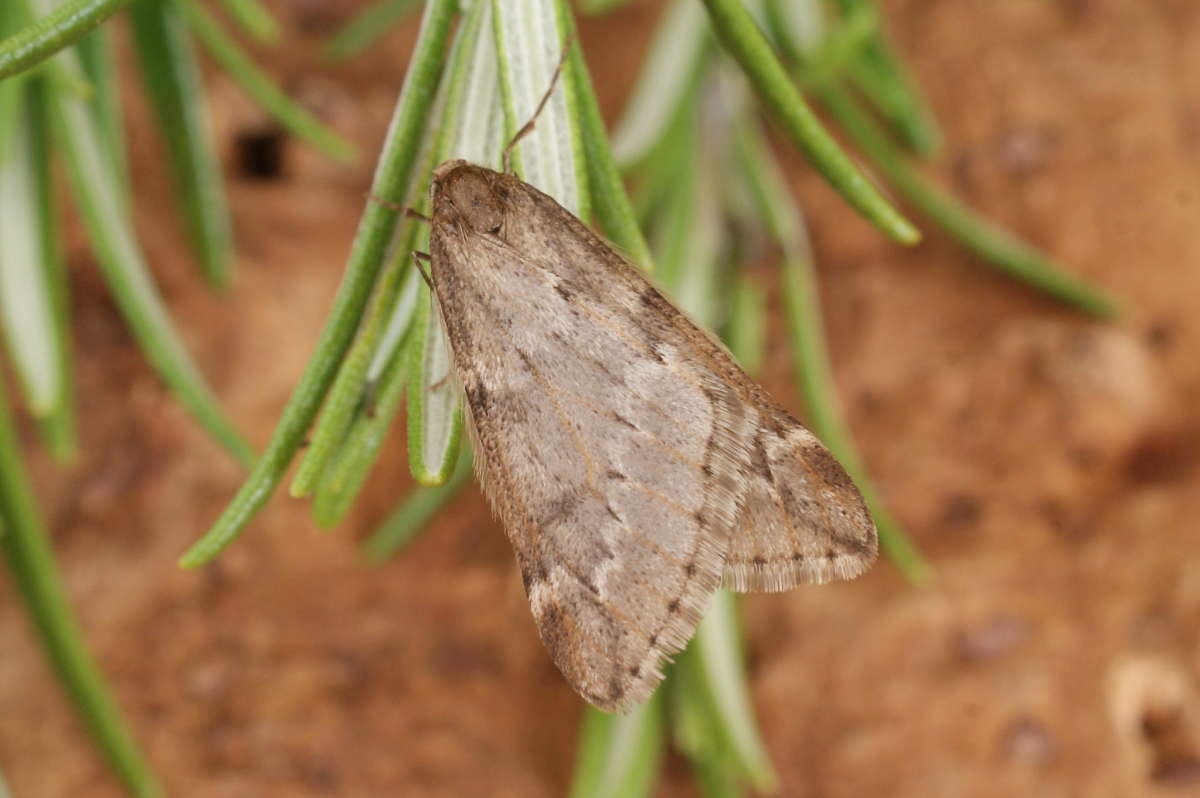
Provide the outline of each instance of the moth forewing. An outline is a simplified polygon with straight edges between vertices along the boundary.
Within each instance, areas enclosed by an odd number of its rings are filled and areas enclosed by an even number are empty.
[[[875,556],[875,530],[852,483],[826,450],[741,371],[724,349],[685,317],[616,252],[554,200],[519,179],[460,161],[439,165],[433,178],[430,278],[469,410],[481,483],[514,548],[540,634],[557,666],[580,694],[601,709],[617,710],[646,699],[662,677],[662,662],[687,644],[712,594],[723,583],[740,590],[782,589],[802,582],[851,577],[864,570]]]

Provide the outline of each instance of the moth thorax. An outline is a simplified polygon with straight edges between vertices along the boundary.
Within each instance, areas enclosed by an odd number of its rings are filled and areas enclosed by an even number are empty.
[[[504,217],[503,202],[491,185],[488,173],[476,167],[465,165],[455,169],[443,178],[442,190],[458,214],[462,222],[477,232],[494,234],[500,231]]]

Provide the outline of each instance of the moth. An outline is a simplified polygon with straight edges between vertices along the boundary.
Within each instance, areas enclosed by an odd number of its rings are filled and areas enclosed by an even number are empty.
[[[455,160],[442,163],[432,176],[429,279],[465,397],[479,481],[513,546],[540,637],[565,678],[586,700],[604,711],[622,711],[647,699],[663,677],[663,665],[691,638],[712,594],[722,586],[738,591],[780,591],[802,584],[854,578],[876,559],[878,535],[853,481],[825,447],[743,372],[724,348],[683,314],[614,249],[553,199],[513,175]]]

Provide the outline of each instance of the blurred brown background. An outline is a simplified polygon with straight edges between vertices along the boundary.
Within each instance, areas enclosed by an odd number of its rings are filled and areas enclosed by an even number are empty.
[[[859,219],[792,153],[784,153],[816,242],[838,382],[853,429],[889,502],[940,570],[935,587],[913,590],[884,562],[858,582],[747,600],[752,688],[767,742],[787,796],[1156,796],[1200,794],[1200,490],[1200,357],[1200,5],[1190,0],[895,0],[884,3],[892,29],[945,128],[947,146],[935,169],[945,186],[1123,300],[1128,312],[1116,325],[1098,325],[991,273],[936,231],[911,252],[891,245]],[[395,435],[354,517],[333,534],[317,535],[305,504],[279,496],[213,568],[181,573],[174,561],[234,493],[241,473],[168,397],[132,345],[75,231],[71,252],[85,459],[65,474],[36,459],[37,484],[76,608],[135,729],[174,796],[561,796],[568,785],[580,707],[538,643],[507,542],[473,489],[402,556],[377,569],[362,565],[354,542],[409,485],[400,434]],[[350,4],[281,0],[272,4],[293,29],[292,45],[262,56],[298,97],[364,146],[368,158],[344,171],[290,140],[282,143],[280,175],[249,177],[246,141],[270,142],[264,122],[223,76],[210,74],[214,112],[225,149],[239,234],[240,274],[227,301],[203,291],[180,235],[143,107],[130,120],[140,230],[174,314],[235,419],[261,446],[309,354],[337,284],[416,27],[410,24],[351,65],[328,72],[317,65],[315,44],[351,11]],[[0,758],[17,797],[120,796],[54,683],[9,584],[0,584]],[[614,15],[582,22],[583,42],[610,120],[630,87],[659,4],[637,1]],[[799,407],[776,336],[765,382],[788,407]],[[661,795],[694,795],[686,767],[669,759]]]

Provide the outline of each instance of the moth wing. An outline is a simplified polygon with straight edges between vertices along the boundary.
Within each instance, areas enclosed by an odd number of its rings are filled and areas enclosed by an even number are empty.
[[[877,556],[877,534],[869,512],[848,474],[814,435],[779,408],[761,408],[766,418],[754,432],[751,451],[751,478],[746,480],[738,522],[726,557],[723,586],[740,592],[785,590],[802,584],[854,578],[868,569]]]
[[[469,410],[481,482],[514,547],[540,635],[559,669],[581,695],[603,710],[618,710],[645,700],[661,679],[663,661],[686,644],[723,576],[725,554],[737,516],[739,483],[748,466],[752,420],[742,399],[693,351],[688,329],[659,313],[661,296],[579,222],[532,188],[510,179],[506,196],[523,220],[493,237],[434,219],[432,279]]]

